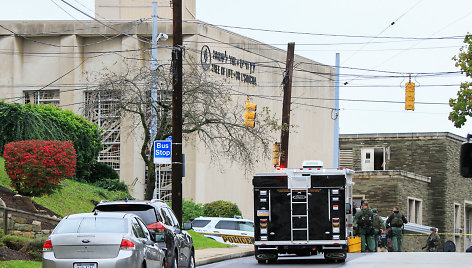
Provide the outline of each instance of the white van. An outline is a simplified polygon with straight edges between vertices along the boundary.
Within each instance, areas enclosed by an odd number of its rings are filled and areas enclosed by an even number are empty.
[[[207,217],[197,217],[192,222],[192,227],[194,231],[219,242],[228,244],[233,245],[253,245],[254,241],[254,222],[250,220],[235,218]]]

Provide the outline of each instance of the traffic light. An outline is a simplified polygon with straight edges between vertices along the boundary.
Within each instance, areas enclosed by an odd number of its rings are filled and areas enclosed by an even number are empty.
[[[256,108],[256,104],[250,103],[248,98],[246,101],[245,119],[244,124],[244,125],[248,127],[254,128],[255,124],[256,112],[255,114]]]
[[[405,110],[414,110],[415,94],[415,83],[409,82],[407,84],[406,82],[405,97]]]
[[[273,146],[273,161],[272,163],[274,167],[279,166],[280,164],[280,143],[276,142]]]

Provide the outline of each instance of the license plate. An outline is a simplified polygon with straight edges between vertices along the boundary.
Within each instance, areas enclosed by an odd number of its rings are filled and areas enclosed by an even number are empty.
[[[74,266],[74,268],[95,268],[97,267],[96,263],[76,263]]]

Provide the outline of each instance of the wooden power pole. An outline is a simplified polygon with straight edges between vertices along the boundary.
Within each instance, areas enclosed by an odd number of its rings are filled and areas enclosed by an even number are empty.
[[[182,0],[173,0],[173,38],[172,61],[173,90],[172,101],[172,208],[180,224],[182,224],[182,173],[183,169],[182,156],[182,53],[183,46],[182,27]]]
[[[290,115],[291,98],[292,80],[293,67],[294,57],[294,51],[295,43],[288,43],[288,45],[286,64],[286,68],[283,79],[284,91],[282,117],[281,145],[280,146],[280,167],[284,168],[288,168],[288,149],[289,137]]]

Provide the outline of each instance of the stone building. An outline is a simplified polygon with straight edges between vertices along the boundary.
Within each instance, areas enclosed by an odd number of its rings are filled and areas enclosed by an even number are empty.
[[[372,205],[379,208],[381,216],[388,216],[391,212],[393,206],[397,204],[410,222],[438,228],[441,235],[442,241],[451,241],[455,243],[458,252],[462,252],[471,245],[472,193],[472,180],[461,177],[459,171],[459,159],[460,145],[466,139],[452,133],[405,133],[383,134],[345,134],[340,136],[340,166],[356,169],[355,179],[354,194],[358,199],[367,198]],[[424,245],[425,237],[416,237],[417,244]]]
[[[86,116],[90,120],[98,123],[105,133],[104,148],[100,155],[99,161],[107,163],[119,172],[121,180],[130,186],[131,194],[138,199],[143,199],[145,167],[140,155],[143,130],[135,127],[135,119],[112,116],[113,102],[101,97],[92,116],[83,113],[83,102],[93,101],[86,88],[95,82],[92,74],[124,71],[127,65],[146,66],[151,64],[150,40],[152,32],[152,0],[96,0],[96,18],[101,21],[0,21],[0,78],[0,98],[8,102],[47,104],[58,106]],[[208,76],[222,82],[240,95],[232,100],[244,107],[247,95],[258,105],[258,112],[267,106],[277,118],[281,118],[282,104],[282,82],[286,58],[286,51],[206,23],[196,19],[196,0],[185,0],[183,8],[183,38],[186,55],[198,60],[198,68],[206,69]],[[331,115],[334,105],[334,71],[332,67],[296,55],[294,62],[297,67],[293,74],[292,96],[298,98],[292,105],[291,124],[297,126],[290,136],[289,167],[298,167],[305,159],[319,159],[328,165],[333,162],[334,122]],[[251,175],[255,172],[266,172],[273,169],[271,159],[260,159],[255,165],[255,170],[246,170],[241,166],[223,158],[218,164],[212,160],[202,141],[195,135],[188,135],[185,140],[183,151],[185,155],[185,176],[183,180],[183,198],[205,203],[217,200],[225,200],[237,203],[246,218],[253,218]],[[167,34],[170,39],[158,41],[158,63],[170,67],[172,40],[172,8],[167,0],[158,0],[158,32]],[[162,173],[164,194],[170,190],[168,169]],[[273,142],[279,141],[280,133],[274,133]],[[241,112],[241,125],[245,116]],[[203,52],[211,57],[203,58]]]

